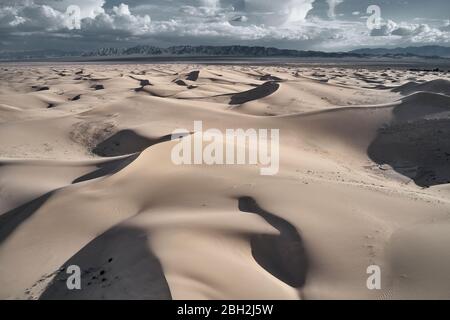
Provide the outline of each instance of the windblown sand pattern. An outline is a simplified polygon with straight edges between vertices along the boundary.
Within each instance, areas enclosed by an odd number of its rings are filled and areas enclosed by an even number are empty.
[[[20,299],[361,299],[450,298],[450,74],[435,72],[325,68],[181,65],[5,65],[0,66],[0,298]],[[176,141],[170,141],[170,134],[177,128],[192,129],[195,120],[202,120],[205,128],[249,128],[280,129],[280,172],[274,176],[261,176],[257,165],[218,166],[194,165],[175,166],[169,157]],[[67,291],[65,267],[75,264],[82,268],[82,290]],[[382,289],[370,291],[366,286],[366,268],[376,264],[382,269]]]

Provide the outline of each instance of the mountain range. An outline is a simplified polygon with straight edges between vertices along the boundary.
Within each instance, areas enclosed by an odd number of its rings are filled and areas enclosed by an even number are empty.
[[[438,46],[419,46],[421,47],[392,48],[394,49],[380,48],[372,48],[360,49],[351,51],[351,53],[366,55],[410,55],[426,57],[439,57],[450,58],[450,47]]]
[[[358,57],[363,55],[358,53],[338,52],[304,51],[285,49],[281,49],[270,47],[246,46],[175,46],[164,48],[146,45],[139,45],[131,48],[103,48],[93,51],[84,53],[83,56],[87,57],[104,56],[201,56],[220,56],[243,57],[328,57],[332,58],[347,57],[351,56]]]
[[[105,57],[118,57],[137,56],[141,57],[150,56],[180,56],[203,57],[212,56],[235,57],[291,57],[340,58],[348,58],[393,57],[391,58],[402,57],[450,58],[450,47],[436,46],[429,46],[398,48],[366,48],[345,52],[302,51],[301,50],[281,49],[270,47],[242,46],[175,46],[164,48],[148,45],[139,45],[129,48],[117,48],[113,47],[96,49],[91,51],[76,51],[50,50],[24,51],[20,52],[6,51],[0,52],[0,60],[17,60],[40,59],[74,57],[86,58]]]

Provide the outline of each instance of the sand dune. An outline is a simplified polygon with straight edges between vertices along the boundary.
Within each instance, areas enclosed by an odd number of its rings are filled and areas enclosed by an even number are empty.
[[[383,299],[450,298],[450,255],[447,249],[450,238],[450,83],[448,74],[431,74],[400,70],[347,70],[336,68],[304,68],[293,66],[123,65],[35,65],[31,66],[9,65],[1,68],[0,97],[0,299]],[[261,176],[259,165],[175,165],[169,156],[178,141],[171,141],[172,131],[182,128],[194,133],[194,121],[202,120],[204,129],[280,129],[280,172],[274,176]],[[69,265],[79,265],[82,270],[82,290],[68,291],[65,282]],[[382,271],[382,290],[369,290],[366,285],[369,265],[378,265]]]
[[[419,91],[434,93],[440,93],[450,95],[450,81],[446,79],[435,79],[437,80],[428,81],[423,83],[411,82],[405,84],[399,87],[394,89],[393,91],[402,93],[403,94],[409,94],[415,92],[421,92]]]

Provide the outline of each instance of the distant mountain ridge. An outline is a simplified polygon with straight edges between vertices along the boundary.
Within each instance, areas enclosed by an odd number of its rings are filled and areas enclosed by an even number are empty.
[[[223,56],[246,57],[314,57],[333,58],[354,57],[358,58],[369,57],[437,57],[450,58],[450,47],[436,46],[411,47],[390,49],[380,48],[370,48],[353,50],[348,52],[338,52],[306,51],[290,49],[280,49],[272,47],[246,46],[175,46],[164,48],[146,45],[140,45],[130,48],[103,48],[82,54],[85,56],[128,56],[132,55],[151,56],[178,56],[182,55],[189,56]]]
[[[0,52],[0,59],[5,60],[16,60],[41,59],[57,58],[68,57],[78,57],[83,55],[84,51],[75,51],[53,50],[34,50],[30,51],[6,51]]]
[[[127,56],[131,55],[160,56],[223,56],[246,57],[328,57],[332,58],[345,57],[359,57],[363,56],[362,54],[342,52],[303,51],[288,49],[280,49],[271,47],[249,46],[175,46],[164,48],[146,45],[139,45],[131,48],[103,48],[90,52],[82,54],[86,57],[99,56]]]
[[[349,51],[351,53],[366,55],[378,55],[376,56],[385,55],[409,55],[425,57],[439,57],[450,58],[450,47],[438,46],[421,46],[419,47],[401,47],[389,49],[387,48],[366,48]]]
[[[272,47],[250,46],[191,46],[187,45],[175,46],[164,48],[148,45],[139,45],[129,48],[118,48],[114,47],[102,48],[91,51],[38,50],[33,51],[11,52],[0,52],[0,59],[5,60],[16,60],[39,59],[53,58],[76,57],[92,58],[97,57],[117,57],[138,56],[143,57],[150,56],[179,56],[202,57],[220,56],[237,57],[294,57],[302,58],[306,57],[317,58],[360,58],[383,57],[395,58],[408,57],[435,58],[450,58],[450,47],[436,46],[411,47],[390,49],[382,48],[367,48],[354,50],[347,52],[337,52],[305,51],[289,49],[280,49]]]

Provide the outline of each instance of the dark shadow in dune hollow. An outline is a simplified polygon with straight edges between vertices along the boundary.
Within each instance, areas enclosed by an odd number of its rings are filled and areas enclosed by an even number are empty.
[[[135,154],[123,159],[116,160],[96,165],[98,169],[75,179],[72,183],[74,184],[90,180],[99,178],[105,176],[114,174],[120,171],[126,167],[134,161],[140,154]]]
[[[172,299],[169,287],[160,263],[156,256],[150,251],[147,241],[147,233],[139,228],[118,226],[109,230],[89,243],[64,264],[40,297],[41,300],[75,300],[79,299],[96,300],[168,300]],[[81,272],[81,290],[67,290],[67,280],[70,275],[66,271],[70,265],[80,266]]]
[[[249,197],[241,197],[238,202],[239,210],[243,212],[253,213],[259,215],[280,232],[280,235],[269,235],[263,234],[255,236],[251,239],[252,254],[256,261],[267,271],[280,280],[293,287],[298,288],[303,287],[306,281],[308,265],[307,256],[301,236],[295,227],[285,220],[261,208],[253,198]]]
[[[54,192],[50,192],[42,196],[18,207],[0,215],[0,244],[8,238],[16,229],[36,212],[51,196]]]
[[[152,139],[138,135],[134,131],[130,130],[123,130],[118,132],[104,141],[98,144],[92,151],[95,154],[104,157],[112,157],[132,154],[144,151],[147,148],[159,143],[166,142],[171,140],[171,135],[167,135],[156,139]]]
[[[187,75],[186,80],[193,81],[197,81],[199,77],[200,71],[193,71],[191,72]]]
[[[418,93],[415,98],[411,97],[405,98],[401,104],[394,108],[394,121],[379,130],[375,139],[368,148],[368,155],[375,162],[380,165],[388,164],[397,172],[412,179],[418,186],[427,187],[450,183],[450,97],[426,93]]]
[[[269,81],[253,89],[243,92],[232,95],[231,99],[229,103],[231,105],[237,105],[256,100],[266,97],[272,94],[278,90],[280,86],[277,82],[273,81]]]
[[[51,197],[55,190],[53,190],[33,200],[0,215],[0,244],[24,222],[30,217]],[[76,179],[72,182],[74,184],[112,174],[119,172],[134,161],[140,154],[136,154],[126,158],[108,162],[98,165],[98,170],[91,172]]]
[[[259,80],[264,81],[269,81],[280,82],[284,80],[280,78],[272,75],[270,74],[266,74],[262,76],[261,76]]]

